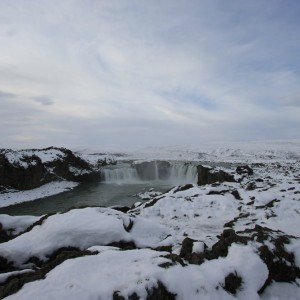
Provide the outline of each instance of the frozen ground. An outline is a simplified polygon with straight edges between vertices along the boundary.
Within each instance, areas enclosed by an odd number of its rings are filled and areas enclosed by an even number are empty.
[[[15,299],[194,299],[298,300],[300,293],[300,175],[299,144],[294,142],[277,148],[272,143],[267,150],[246,147],[236,156],[222,156],[226,151],[216,150],[216,160],[245,162],[245,157],[255,173],[239,175],[232,169],[237,182],[224,182],[199,186],[192,184],[175,187],[166,193],[159,195],[151,191],[139,197],[151,198],[125,213],[111,208],[87,207],[49,216],[33,217],[29,216],[17,217],[0,215],[2,225],[0,251],[0,298]],[[198,151],[185,150],[187,159],[191,159]],[[177,152],[172,150],[170,157],[174,157]],[[156,158],[162,158],[164,154],[159,153]]]
[[[96,147],[77,147],[73,149],[85,156],[89,160],[94,161],[99,157],[106,158],[110,161],[119,160],[137,159],[142,160],[151,160],[155,159],[168,160],[207,161],[248,163],[259,162],[276,162],[281,161],[288,162],[292,162],[296,160],[300,160],[300,140],[282,140],[277,141],[251,142],[244,143],[210,144],[204,144],[196,146],[181,146],[157,147],[153,146],[145,147],[140,146],[122,147],[116,146]]]
[[[0,207],[4,207],[15,204],[34,200],[58,194],[76,187],[78,183],[70,181],[59,181],[55,182],[48,183],[40,187],[33,189],[25,191],[18,191],[12,190],[0,193]]]

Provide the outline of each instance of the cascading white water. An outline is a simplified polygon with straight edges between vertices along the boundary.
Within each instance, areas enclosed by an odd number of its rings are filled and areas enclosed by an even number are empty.
[[[197,167],[191,164],[183,164],[177,163],[171,165],[170,172],[169,180],[174,182],[175,183],[183,184],[186,183],[196,183],[197,181]]]
[[[143,162],[134,164],[131,166],[128,164],[118,167],[103,169],[102,172],[102,181],[109,183],[120,183],[118,184],[127,183],[135,183],[143,181],[168,181],[175,185],[175,184],[196,183],[197,181],[197,167],[191,163],[187,163],[175,162],[171,163],[164,161],[152,161],[148,162]]]
[[[103,169],[101,173],[102,180],[105,182],[110,183],[120,183],[118,184],[127,183],[134,183],[140,180],[136,170],[134,168],[128,167],[122,167],[124,168],[108,169]]]

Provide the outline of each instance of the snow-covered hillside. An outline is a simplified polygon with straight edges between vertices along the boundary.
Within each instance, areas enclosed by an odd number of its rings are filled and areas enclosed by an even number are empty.
[[[287,300],[299,299],[300,289],[300,163],[296,158],[298,154],[294,153],[294,159],[286,157],[281,151],[277,162],[274,158],[256,163],[258,155],[253,156],[250,168],[230,169],[235,181],[213,182],[201,185],[189,184],[175,187],[163,194],[151,192],[147,194],[148,201],[144,201],[132,208],[109,208],[87,207],[53,215],[37,217],[28,216],[18,217],[0,216],[1,227],[0,262],[0,295],[9,299],[209,299]]]

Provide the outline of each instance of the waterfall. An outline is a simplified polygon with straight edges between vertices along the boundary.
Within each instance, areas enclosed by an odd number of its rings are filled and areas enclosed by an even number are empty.
[[[143,162],[136,162],[131,165],[127,163],[127,164],[120,165],[115,167],[108,167],[102,170],[102,181],[109,183],[120,183],[118,184],[127,183],[135,183],[145,181],[168,181],[175,185],[180,184],[193,183],[197,183],[197,167],[191,163],[181,162],[153,161],[145,161]]]
[[[179,184],[192,183],[196,183],[197,181],[197,167],[194,165],[186,163],[177,163],[171,165],[170,172],[169,180]]]
[[[134,168],[128,167],[122,167],[124,168],[107,169],[103,169],[101,173],[102,180],[105,182],[110,183],[120,183],[118,184],[127,183],[132,183],[136,182],[140,180],[136,170]]]

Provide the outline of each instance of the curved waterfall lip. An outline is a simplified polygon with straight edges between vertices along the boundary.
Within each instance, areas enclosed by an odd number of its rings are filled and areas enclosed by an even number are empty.
[[[193,183],[197,183],[197,168],[195,164],[187,162],[183,162],[175,161],[174,162],[154,160],[156,161],[147,161],[127,163],[118,164],[113,166],[109,166],[101,170],[103,182],[107,183],[124,184],[135,184],[140,182],[151,181],[166,181],[176,185],[180,184]]]

